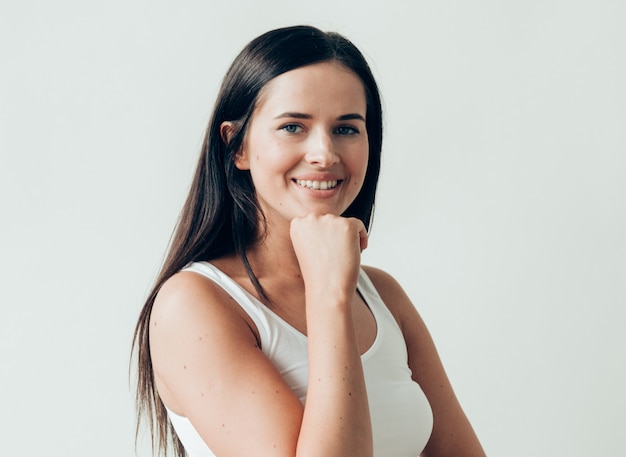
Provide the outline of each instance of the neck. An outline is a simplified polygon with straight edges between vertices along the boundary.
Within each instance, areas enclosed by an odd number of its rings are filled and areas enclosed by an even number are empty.
[[[279,227],[268,222],[265,234],[261,238],[259,242],[247,249],[247,253],[248,259],[253,270],[259,279],[274,276],[278,271],[284,278],[296,278],[301,277],[301,271],[292,243],[289,231],[290,226],[289,222],[285,222]]]

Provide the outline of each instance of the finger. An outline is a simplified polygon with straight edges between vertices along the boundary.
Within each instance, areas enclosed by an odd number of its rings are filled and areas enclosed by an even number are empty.
[[[368,242],[368,236],[367,232],[364,227],[359,233],[360,245],[360,249],[363,250],[367,248]]]
[[[357,227],[359,239],[359,244],[361,251],[367,248],[368,244],[368,234],[366,229],[364,225],[361,220],[354,218],[353,220]]]

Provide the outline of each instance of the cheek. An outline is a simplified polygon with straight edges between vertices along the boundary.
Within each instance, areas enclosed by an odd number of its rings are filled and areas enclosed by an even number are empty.
[[[364,177],[366,172],[369,160],[369,145],[366,141],[365,145],[361,145],[359,149],[357,154],[355,154],[355,168],[358,168],[360,170],[360,174]]]
[[[355,182],[355,186],[359,192],[365,181],[369,159],[369,144],[365,150],[360,153],[358,157],[358,163],[356,166],[358,170],[358,182]]]
[[[360,191],[365,181],[369,156],[369,150],[364,151],[360,150],[354,153],[350,158],[350,163],[345,165],[349,167],[351,176],[350,183],[351,192],[355,193],[355,195]]]

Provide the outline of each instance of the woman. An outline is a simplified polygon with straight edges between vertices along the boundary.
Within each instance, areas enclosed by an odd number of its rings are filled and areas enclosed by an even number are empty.
[[[171,435],[177,455],[204,456],[418,456],[471,456],[485,455],[451,388],[425,325],[401,288],[386,272],[360,266],[360,252],[365,249],[380,165],[382,119],[380,99],[374,79],[361,53],[342,36],[303,26],[273,30],[252,41],[235,60],[225,78],[209,126],[194,179],[161,274],[142,311],[135,333],[139,365],[137,398],[140,413],[148,416],[157,445],[165,452]]]

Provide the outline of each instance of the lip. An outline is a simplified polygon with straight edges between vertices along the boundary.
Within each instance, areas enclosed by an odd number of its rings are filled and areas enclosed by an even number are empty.
[[[344,177],[338,175],[333,173],[308,173],[310,174],[305,174],[291,177],[292,181],[299,180],[324,181],[343,181]]]
[[[341,187],[344,180],[336,175],[330,174],[308,174],[306,175],[301,175],[291,178],[292,183],[294,184],[299,191],[307,193],[309,195],[317,197],[330,197],[336,194]],[[320,182],[320,188],[306,187],[297,181],[311,181]],[[330,182],[335,182],[334,187],[329,188],[325,188],[326,184],[321,184],[322,183],[327,183]]]

